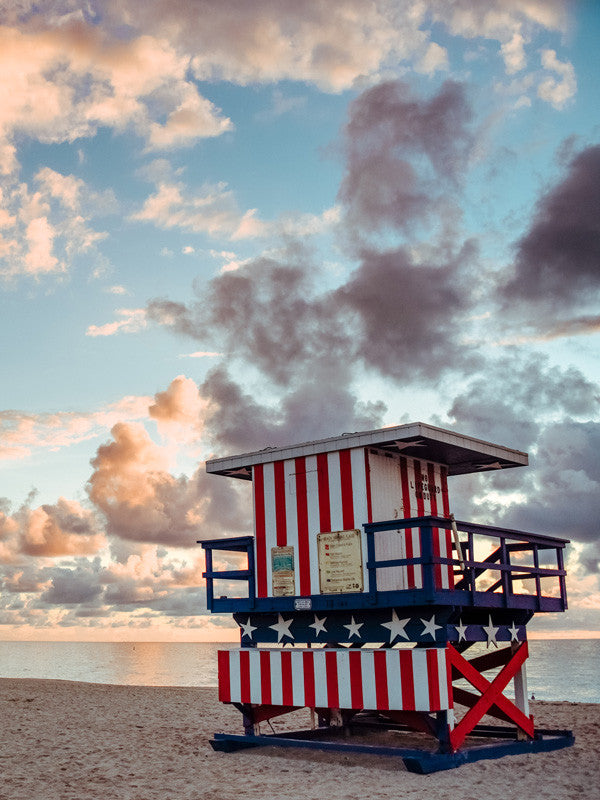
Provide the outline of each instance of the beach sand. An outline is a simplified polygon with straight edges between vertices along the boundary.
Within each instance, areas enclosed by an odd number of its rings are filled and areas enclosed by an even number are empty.
[[[368,798],[410,798],[478,800],[513,798],[520,800],[591,800],[600,796],[600,705],[534,702],[531,709],[539,727],[572,729],[576,737],[575,746],[554,752],[514,756],[464,765],[456,769],[424,776],[408,773],[400,760],[302,750],[256,749],[227,754],[213,751],[208,742],[215,731],[241,732],[241,715],[234,708],[218,703],[215,689],[119,686],[33,679],[0,679],[1,748],[0,753],[0,800],[225,800],[250,799],[349,800]],[[308,711],[296,712],[295,728],[308,727]],[[272,723],[278,731],[284,728],[283,718]]]

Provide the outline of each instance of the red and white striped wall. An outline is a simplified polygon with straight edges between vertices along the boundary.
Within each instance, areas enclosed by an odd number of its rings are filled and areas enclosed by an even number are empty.
[[[294,547],[295,595],[306,596],[319,593],[319,573],[316,535],[321,532],[361,529],[364,523],[432,514],[448,516],[447,468],[442,465],[365,448],[353,448],[344,450],[255,465],[253,471],[256,589],[257,597],[273,596],[271,548],[289,546]],[[421,551],[418,529],[405,532],[382,532],[376,535],[376,555],[379,559],[418,557]],[[419,588],[423,585],[420,567],[378,569],[378,587],[383,590]],[[434,534],[434,554],[452,558],[452,542],[450,532],[435,529]],[[440,588],[452,588],[452,568],[442,566],[436,570],[436,585]],[[364,590],[367,590],[366,537],[362,532]]]
[[[446,710],[452,707],[451,675],[446,648],[388,649],[371,650],[365,649],[326,648],[318,649],[299,648],[291,649],[241,648],[218,651],[219,699],[223,702],[251,703],[265,705],[323,708],[424,711],[429,712]]]

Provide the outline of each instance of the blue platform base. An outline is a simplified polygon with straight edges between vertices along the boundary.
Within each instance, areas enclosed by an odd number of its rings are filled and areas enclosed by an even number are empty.
[[[425,774],[456,768],[466,763],[512,755],[556,750],[573,745],[575,738],[570,730],[538,730],[533,740],[519,741],[511,730],[498,726],[477,726],[469,736],[495,739],[492,743],[472,745],[455,753],[431,752],[419,749],[364,744],[341,739],[339,730],[330,728],[265,735],[244,735],[216,733],[210,743],[214,750],[228,752],[249,748],[265,746],[304,748],[343,752],[351,752],[382,756],[391,756],[402,760],[407,770],[414,773]]]

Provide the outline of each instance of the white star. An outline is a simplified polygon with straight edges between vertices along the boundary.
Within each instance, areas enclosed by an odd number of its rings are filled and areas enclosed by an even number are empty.
[[[315,622],[307,626],[315,629],[315,635],[318,636],[320,632],[327,633],[325,626],[326,617],[319,619],[315,613],[314,615]]]
[[[400,636],[408,640],[408,636],[405,631],[406,626],[410,620],[410,618],[399,620],[399,619],[394,608],[392,611],[392,617],[391,622],[381,623],[382,626],[388,628],[390,632],[390,643],[394,641],[396,637]]]
[[[497,647],[496,635],[500,627],[494,627],[491,618],[491,613],[489,616],[489,622],[488,626],[482,626],[482,630],[486,633],[487,637],[487,641],[488,645],[492,643]]]
[[[258,628],[251,625],[250,617],[249,616],[246,623],[239,623],[240,627],[243,629],[242,636],[246,636],[252,639],[252,632]]]
[[[349,639],[354,635],[359,639],[361,638],[359,630],[363,625],[365,623],[356,623],[353,616],[351,616],[351,623],[348,625],[344,625],[349,631]]]
[[[283,637],[287,636],[292,639],[294,638],[289,629],[292,622],[293,622],[293,618],[288,619],[290,620],[285,621],[280,613],[278,615],[278,622],[273,625],[268,626],[277,632],[278,636],[278,642],[280,642]]]
[[[425,442],[419,440],[417,441],[403,441],[395,440],[394,443],[397,449],[402,450],[406,449],[410,447],[421,447],[425,446]]]
[[[515,625],[514,621],[513,620],[512,626],[508,628],[509,633],[510,631],[511,637],[511,642],[514,641],[518,641],[519,628]]]
[[[466,642],[466,630],[468,626],[462,624],[462,619],[459,619],[459,625],[454,626],[459,636],[458,641],[465,640]]]
[[[435,631],[443,626],[435,625],[435,615],[433,615],[429,621],[422,618],[421,619],[422,624],[423,622],[424,629],[421,636],[431,635],[432,639],[435,639]]]
[[[503,469],[503,465],[500,462],[496,461],[497,462],[493,462],[486,464],[477,465],[477,469],[481,470],[496,469]]]

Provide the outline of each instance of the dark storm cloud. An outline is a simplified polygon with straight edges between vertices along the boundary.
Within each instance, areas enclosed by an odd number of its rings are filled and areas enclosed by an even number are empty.
[[[550,412],[564,416],[594,416],[598,410],[598,396],[600,388],[574,367],[563,369],[551,365],[547,358],[539,355],[523,356],[517,352],[503,357],[486,365],[484,371],[466,384],[464,391],[456,395],[448,412],[458,430],[463,430],[468,434],[522,450],[527,450],[534,445],[542,426],[540,419]]]
[[[40,597],[40,604],[57,605],[74,605],[96,601],[102,593],[102,587],[99,582],[98,575],[98,566],[94,567],[83,562],[72,568],[55,567],[44,571],[51,581],[50,586]]]
[[[219,452],[245,452],[269,446],[281,446],[343,432],[381,427],[385,407],[383,403],[360,403],[348,388],[349,378],[344,366],[332,370],[328,367],[322,370],[316,365],[312,380],[303,383],[285,396],[276,408],[260,405],[234,381],[222,366],[210,372],[200,390],[211,402],[212,413],[206,419],[206,428]]]
[[[403,249],[385,253],[373,252],[363,254],[362,264],[334,294],[333,301],[342,312],[350,312],[349,321],[354,320],[357,325],[351,327],[358,354],[367,366],[376,368],[382,375],[405,381],[415,381],[437,377],[446,370],[474,366],[472,349],[461,342],[461,321],[470,306],[470,295],[458,278],[459,267],[472,258],[474,249],[468,243],[454,262],[439,266],[414,263]]]
[[[407,84],[396,81],[379,84],[365,92],[351,104],[344,142],[347,162],[347,171],[340,190],[340,198],[347,208],[350,222],[370,230],[390,225],[407,231],[417,219],[421,221],[433,210],[444,189],[456,190],[473,143],[473,137],[469,129],[472,113],[462,85],[448,80],[431,100],[413,98]]]
[[[532,225],[526,235],[518,242],[515,273],[503,289],[504,299],[509,302],[517,300],[567,307],[576,298],[585,297],[584,293],[595,292],[600,288],[600,145],[582,151],[572,159],[566,177],[540,199]]]
[[[579,422],[572,420],[565,420],[554,425],[548,425],[538,439],[535,482],[532,491],[528,492],[527,502],[511,506],[503,516],[501,524],[571,539],[586,544],[586,567],[594,569],[600,557],[600,519],[598,515],[598,498],[600,494],[600,424],[596,422]]]

